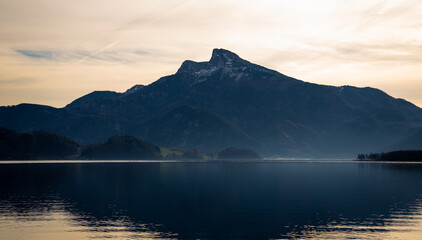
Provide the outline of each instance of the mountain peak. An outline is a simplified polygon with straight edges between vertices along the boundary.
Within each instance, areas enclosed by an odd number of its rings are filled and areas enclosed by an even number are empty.
[[[213,49],[212,56],[209,62],[211,63],[218,64],[229,64],[233,62],[238,62],[243,60],[236,54],[230,51],[223,49]]]
[[[192,72],[197,71],[197,70],[199,63],[189,60],[185,60],[182,64],[177,72],[177,73],[181,73]]]
[[[196,62],[189,60],[185,60],[182,64],[177,73],[196,72],[200,70],[205,68],[216,67],[218,68],[223,67],[236,67],[243,66],[249,62],[240,58],[238,55],[228,50],[223,49],[219,49],[215,48],[217,49],[213,49],[212,56],[209,62]]]

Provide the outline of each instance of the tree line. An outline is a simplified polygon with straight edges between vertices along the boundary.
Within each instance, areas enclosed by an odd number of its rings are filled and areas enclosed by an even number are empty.
[[[422,151],[418,150],[404,150],[400,151],[396,151],[385,153],[376,153],[362,154],[358,154],[356,160],[361,161],[407,161],[422,162]]]

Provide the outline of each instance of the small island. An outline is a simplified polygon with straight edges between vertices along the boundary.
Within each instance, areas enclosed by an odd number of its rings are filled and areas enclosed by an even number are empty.
[[[378,153],[362,154],[358,154],[357,159],[355,160],[362,161],[382,161],[403,162],[422,162],[422,151],[420,150],[404,150],[400,151],[394,151],[386,153]]]

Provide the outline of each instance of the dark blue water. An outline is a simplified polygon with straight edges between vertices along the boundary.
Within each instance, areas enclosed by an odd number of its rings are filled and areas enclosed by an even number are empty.
[[[411,239],[421,235],[422,168],[420,164],[322,162],[196,162],[144,163],[49,163],[27,164],[0,164],[0,239],[115,239],[169,238],[182,239],[259,239],[314,238],[337,239],[355,238],[364,239]]]

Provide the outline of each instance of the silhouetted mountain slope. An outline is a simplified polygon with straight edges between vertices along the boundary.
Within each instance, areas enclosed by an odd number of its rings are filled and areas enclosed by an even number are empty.
[[[420,129],[407,136],[402,139],[401,139],[395,143],[383,148],[383,151],[388,151],[407,150],[422,150],[422,129]]]
[[[248,146],[257,149],[262,149],[263,145],[252,139],[242,130],[228,120],[216,114],[187,106],[181,106],[175,108],[156,118],[150,120],[138,128],[140,132],[136,134],[146,140],[161,146],[168,147],[207,149],[213,151],[217,151],[229,146]]]
[[[347,103],[354,107],[362,109],[372,115],[377,119],[381,121],[391,122],[412,121],[421,121],[421,110],[413,104],[402,99],[396,99],[392,97],[380,90],[368,87],[364,88],[360,88],[348,86],[342,86],[344,87],[337,88],[341,97],[347,101]]]
[[[48,130],[71,138],[83,144],[102,141],[113,135],[114,135],[126,126],[125,122],[121,117],[104,114],[93,114],[83,113],[79,110],[64,108],[59,109],[46,106],[31,104],[21,104],[16,106],[0,107],[0,125],[17,131],[25,131]]]
[[[250,149],[239,149],[232,147],[225,149],[220,152],[219,151],[218,158],[221,159],[244,159],[242,160],[249,159],[261,159],[261,158],[257,153]]]
[[[89,109],[93,107],[100,107],[101,109],[101,105],[106,104],[107,104],[107,101],[111,101],[116,98],[123,94],[111,91],[95,91],[75,100],[71,103],[66,106],[66,108],[76,109],[75,108]]]
[[[64,111],[62,110],[47,106],[31,104],[21,104],[14,106],[0,107],[0,122],[2,126],[18,130],[32,131],[33,130],[48,129],[58,121],[59,121],[64,114]]]
[[[65,159],[78,156],[80,152],[80,145],[67,137],[60,136],[52,132],[40,131],[28,133],[22,133],[4,128],[0,128],[0,160],[15,160],[38,159]]]
[[[149,141],[178,146],[183,145],[188,148],[199,147],[204,150],[213,149],[216,142],[231,143],[235,137],[237,143],[243,142],[247,148],[250,141],[242,141],[246,136],[265,145],[263,155],[281,155],[354,154],[380,148],[396,141],[407,135],[412,128],[422,126],[422,110],[412,104],[401,99],[395,99],[379,90],[370,88],[336,87],[307,83],[243,60],[234,53],[221,49],[215,49],[209,62],[185,61],[175,74],[163,77],[147,86],[142,86],[122,94],[106,93],[102,92],[83,97],[62,109],[38,110],[34,117],[21,107],[0,108],[0,125],[19,130],[39,129],[41,127],[73,138],[83,143],[103,141],[110,135],[136,133],[139,138],[145,136]],[[169,115],[164,115],[175,107],[184,105],[202,110],[200,115],[197,109],[183,115],[187,119],[180,123]],[[196,122],[191,118],[204,119],[201,115],[210,117],[211,121],[219,124],[210,124],[203,122],[194,129],[188,122]],[[189,132],[188,136],[197,139],[189,141],[183,135],[185,130]],[[222,129],[232,129],[226,134],[216,134]],[[213,128],[213,135],[206,135]],[[162,140],[158,136],[164,135],[168,133]],[[44,117],[46,122],[39,123]]]
[[[143,85],[140,84],[136,85],[132,87],[122,94],[127,95],[132,94],[139,91],[143,89],[143,87],[146,87]]]

